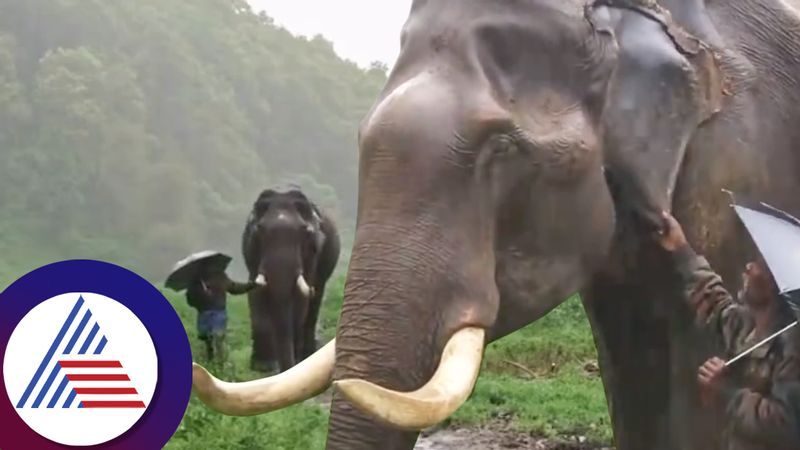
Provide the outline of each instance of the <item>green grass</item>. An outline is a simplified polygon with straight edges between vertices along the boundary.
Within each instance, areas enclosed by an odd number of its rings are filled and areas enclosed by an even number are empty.
[[[508,422],[512,429],[550,437],[576,434],[586,436],[592,441],[607,443],[611,441],[610,421],[601,379],[596,371],[596,354],[593,338],[579,298],[575,297],[569,300],[542,319],[490,345],[487,350],[482,371],[472,396],[449,421],[448,426],[484,425],[496,421]]]
[[[485,425],[500,422],[514,430],[548,436],[581,434],[594,441],[608,443],[611,439],[610,424],[601,380],[596,372],[584,370],[585,366],[594,364],[596,357],[592,335],[579,300],[574,297],[539,321],[488,346],[482,372],[472,397],[443,425],[451,427]],[[273,413],[244,418],[227,417],[210,411],[193,397],[180,428],[165,448],[169,450],[186,450],[199,448],[239,450],[262,449],[323,449],[327,430],[328,411],[313,400]],[[229,301],[229,326],[230,364],[216,374],[229,380],[248,380],[261,376],[248,369],[250,345],[247,306],[245,297],[231,297]],[[320,330],[323,340],[333,338],[342,299],[343,278],[330,283],[320,320]],[[195,339],[195,312],[187,306],[182,295],[165,292],[184,322],[196,355],[203,355],[201,343]]]

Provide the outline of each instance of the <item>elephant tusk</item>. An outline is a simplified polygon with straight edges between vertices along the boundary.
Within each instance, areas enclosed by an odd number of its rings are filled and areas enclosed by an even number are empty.
[[[301,274],[297,277],[296,283],[297,281],[297,286],[303,296],[307,298],[309,297],[311,293],[311,289],[307,283],[303,275]]]
[[[277,410],[311,398],[322,392],[330,386],[335,359],[335,339],[331,341],[312,355],[290,369],[277,375],[253,381],[237,383],[224,382],[216,378],[200,365],[193,363],[193,390],[200,400],[210,408],[224,414],[234,416],[251,416]]]
[[[418,431],[432,426],[444,420],[455,412],[466,400],[472,392],[479,373],[483,353],[485,332],[483,328],[469,327],[460,330],[453,335],[445,346],[439,366],[429,382],[414,392],[396,392],[359,379],[347,379],[335,381],[334,384],[347,400],[365,413],[374,417],[387,425],[405,430]]]
[[[263,287],[267,286],[267,281],[264,275],[263,274],[259,274],[255,280],[255,283],[259,286]]]

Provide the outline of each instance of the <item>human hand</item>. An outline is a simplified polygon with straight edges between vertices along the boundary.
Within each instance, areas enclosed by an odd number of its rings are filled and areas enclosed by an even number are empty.
[[[721,384],[720,382],[726,371],[725,361],[717,357],[712,357],[705,362],[698,370],[698,381],[701,387],[702,388],[712,393],[716,393],[719,389]]]
[[[664,227],[656,233],[656,240],[662,248],[669,252],[674,252],[687,245],[688,245],[686,238],[681,225],[671,214],[666,211],[662,211],[662,217],[664,220]]]

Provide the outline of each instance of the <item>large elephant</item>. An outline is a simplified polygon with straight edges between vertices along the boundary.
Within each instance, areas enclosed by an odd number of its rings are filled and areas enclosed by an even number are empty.
[[[694,380],[695,369],[714,348],[695,330],[662,254],[657,251],[649,235],[661,226],[660,210],[671,210],[683,222],[690,241],[735,288],[738,271],[755,250],[729,209],[724,188],[750,195],[796,214],[800,213],[800,40],[800,16],[782,0],[731,0],[706,4],[701,0],[600,1],[590,6],[564,0],[415,0],[403,31],[401,53],[385,88],[360,128],[359,208],[356,236],[336,339],[281,378],[269,378],[245,384],[222,384],[196,366],[195,391],[209,405],[228,414],[257,414],[307,398],[334,383],[327,449],[411,449],[420,429],[445,419],[469,396],[478,375],[484,345],[542,317],[572,293],[580,291],[594,331],[617,444],[620,450],[703,450],[715,448],[719,413],[702,409]]]
[[[270,371],[277,365],[284,372],[317,350],[315,335],[318,317],[325,286],[336,266],[340,251],[340,239],[334,222],[296,187],[285,189],[267,189],[259,195],[247,220],[242,240],[242,250],[251,281],[256,281],[262,286],[249,293],[252,339],[251,365],[257,370]]]

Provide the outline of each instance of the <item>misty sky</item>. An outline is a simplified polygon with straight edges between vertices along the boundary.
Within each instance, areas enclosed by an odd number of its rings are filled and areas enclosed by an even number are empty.
[[[278,23],[294,33],[309,36],[320,34],[332,41],[338,54],[363,66],[368,66],[370,62],[377,60],[392,66],[399,51],[400,30],[408,16],[411,0],[247,0],[258,11],[263,10]]]

